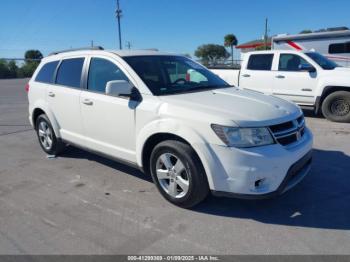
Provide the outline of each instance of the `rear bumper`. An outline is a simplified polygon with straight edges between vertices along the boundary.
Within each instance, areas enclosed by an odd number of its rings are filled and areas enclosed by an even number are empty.
[[[29,114],[29,117],[28,117],[30,125],[33,127],[34,127],[33,122],[32,116],[33,115]]]
[[[302,158],[290,167],[284,179],[278,188],[278,189],[272,192],[256,195],[258,194],[243,194],[228,192],[218,191],[212,190],[212,194],[216,196],[223,197],[230,197],[244,199],[267,199],[275,197],[284,193],[292,188],[298,184],[309,172],[311,168],[312,158],[312,151],[310,151]]]

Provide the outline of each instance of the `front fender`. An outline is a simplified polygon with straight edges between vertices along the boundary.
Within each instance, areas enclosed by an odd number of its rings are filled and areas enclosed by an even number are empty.
[[[350,82],[348,78],[344,77],[335,77],[333,78],[325,78],[321,79],[318,83],[317,91],[316,92],[316,96],[320,96],[321,97],[324,93],[325,89],[328,87],[337,87],[348,88],[349,92],[350,90]]]
[[[143,150],[147,140],[152,136],[156,134],[163,133],[171,134],[180,137],[189,143],[195,151],[200,159],[203,166],[206,172],[209,184],[210,185],[214,184],[211,178],[211,172],[208,163],[206,160],[207,153],[203,152],[203,149],[207,143],[206,139],[202,136],[195,130],[191,128],[184,123],[173,119],[157,119],[148,124],[140,130],[137,138],[136,145],[136,152],[137,162],[138,166],[143,167],[142,158]]]
[[[162,133],[166,133],[178,136],[187,141],[190,145],[201,143],[205,143],[204,138],[197,132],[184,124],[177,121],[173,119],[158,119],[151,122],[142,128],[139,133],[137,137],[136,145],[137,162],[139,166],[142,166],[142,154],[146,141],[152,136],[156,134]]]

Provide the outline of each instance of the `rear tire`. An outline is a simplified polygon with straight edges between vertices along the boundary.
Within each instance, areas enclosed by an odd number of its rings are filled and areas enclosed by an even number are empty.
[[[151,154],[150,161],[150,170],[153,180],[163,197],[173,204],[185,208],[189,208],[198,204],[206,198],[209,192],[209,188],[205,172],[200,160],[194,150],[189,145],[179,141],[173,140],[167,140],[156,145]]]
[[[49,155],[57,155],[63,151],[65,147],[65,144],[59,139],[57,139],[56,134],[55,136],[54,130],[48,118],[45,114],[42,114],[37,117],[35,124],[37,134],[39,142],[40,145],[44,152],[48,154]]]
[[[349,123],[350,121],[350,92],[346,91],[339,91],[332,93],[325,98],[322,104],[322,112],[325,117],[329,120],[335,122]]]

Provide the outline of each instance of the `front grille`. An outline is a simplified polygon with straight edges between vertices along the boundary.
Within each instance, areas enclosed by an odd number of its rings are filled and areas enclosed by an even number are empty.
[[[275,125],[269,127],[277,142],[284,146],[288,146],[289,145],[297,142],[304,136],[305,132],[305,120],[303,116],[300,116],[300,117],[292,121],[290,121]]]

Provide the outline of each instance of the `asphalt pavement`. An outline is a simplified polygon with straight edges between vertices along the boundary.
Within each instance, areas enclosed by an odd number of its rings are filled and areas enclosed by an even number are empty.
[[[70,146],[65,153],[54,159],[48,159],[40,147],[35,134],[28,121],[28,104],[24,87],[27,80],[0,80],[0,254],[218,254],[350,254],[350,124],[333,123],[306,111],[307,124],[313,131],[315,138],[313,167],[311,173],[295,188],[284,195],[274,199],[257,201],[210,197],[204,202],[192,210],[181,209],[166,202],[157,191],[150,178],[135,169]]]

